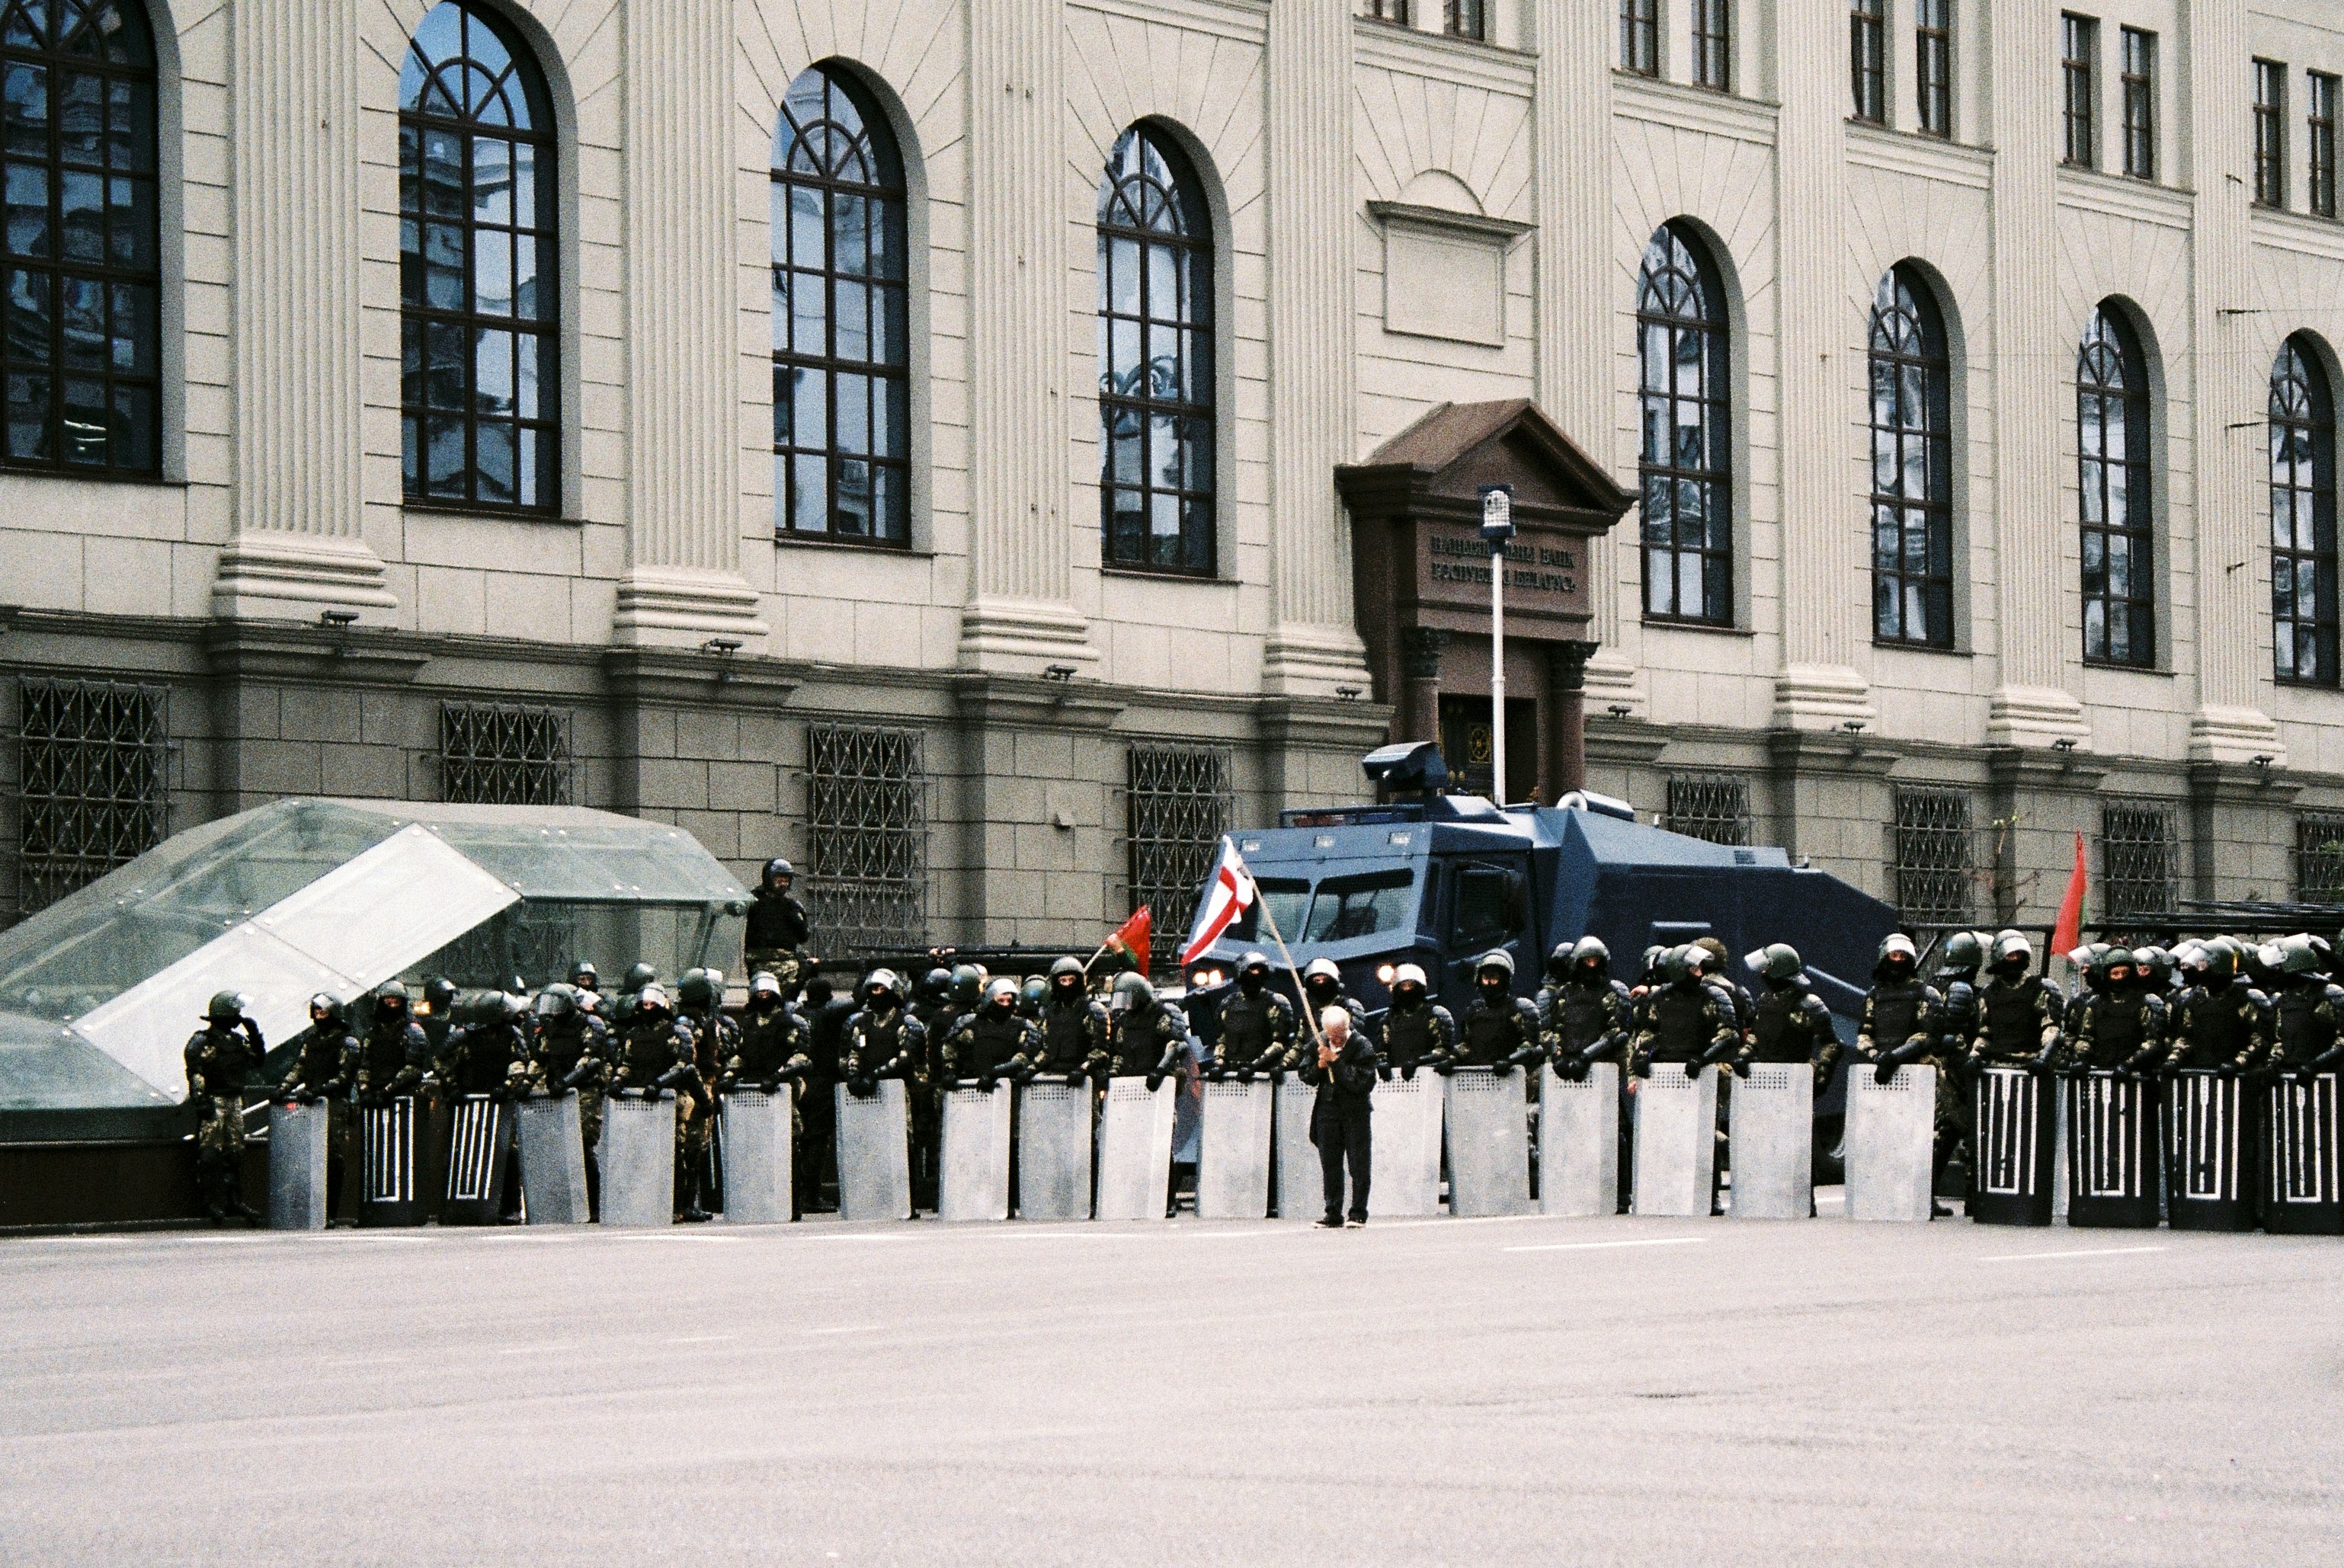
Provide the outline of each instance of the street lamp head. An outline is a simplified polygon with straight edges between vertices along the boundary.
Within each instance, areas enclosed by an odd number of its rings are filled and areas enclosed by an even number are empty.
[[[1480,487],[1479,492],[1481,507],[1480,535],[1493,550],[1500,548],[1512,538],[1515,532],[1512,512],[1513,495],[1510,485],[1494,484]]]
[[[1609,704],[1606,711],[1614,720],[1624,720],[1633,712],[1632,704],[1622,703]]]

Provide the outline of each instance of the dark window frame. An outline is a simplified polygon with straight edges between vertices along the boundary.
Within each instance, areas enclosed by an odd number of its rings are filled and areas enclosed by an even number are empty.
[[[559,517],[562,492],[559,138],[543,72],[519,33],[479,0],[440,0],[419,23],[403,56],[399,100],[402,495],[408,506],[532,517]],[[475,71],[489,78],[505,124],[477,112],[482,106],[447,100],[453,113],[428,112],[417,100],[434,82],[468,81]],[[431,207],[425,147],[452,138],[460,147],[452,207]],[[510,498],[483,492],[482,436],[492,428],[510,434]],[[508,310],[480,309],[481,258],[500,248],[511,268]],[[461,434],[461,460],[452,471],[460,486],[450,491],[424,470],[440,439],[433,426]],[[480,156],[484,143],[506,143],[505,221],[480,216],[484,197],[494,202],[496,171],[482,172]],[[448,272],[447,251],[431,252],[431,233],[456,236],[460,303],[432,303],[433,278]],[[509,338],[512,355],[502,398],[483,387],[483,351],[490,335]],[[528,148],[534,212],[525,223],[511,188],[522,147]],[[457,17],[457,47],[435,58],[423,52],[443,13]],[[507,57],[504,70],[493,70],[474,54],[474,28],[484,31]],[[535,253],[525,314],[520,268],[524,249]],[[451,342],[461,345],[461,360],[434,351]],[[533,389],[537,412],[528,414],[524,388]],[[534,355],[533,376],[522,367]]]
[[[2272,370],[2268,411],[2269,495],[2274,677],[2282,683],[2333,687],[2339,683],[2338,555],[2334,400],[2326,369],[2309,343],[2298,336],[2285,343]],[[2308,572],[2311,584],[2308,607],[2300,589]]]
[[[1705,245],[1673,222],[1657,230],[1647,248],[1638,289],[1641,519],[1644,620],[1652,623],[1732,627],[1735,622],[1731,330],[1721,276]],[[1683,607],[1682,573],[1687,558],[1696,559],[1701,607],[1690,614]],[[1678,497],[1696,494],[1696,531],[1688,538]],[[1655,601],[1655,561],[1664,561],[1667,592]],[[1655,414],[1669,435],[1665,453],[1654,450]],[[1654,520],[1665,512],[1667,535],[1654,537]],[[1688,462],[1687,432],[1692,434],[1700,451]],[[1687,411],[1698,416],[1696,424],[1684,423]],[[1653,503],[1665,491],[1668,506]]]
[[[2153,182],[2157,178],[2157,34],[2126,25],[2120,29],[2122,167],[2126,177]]]
[[[2252,191],[2256,206],[2277,210],[2287,208],[2288,192],[2287,128],[2288,67],[2284,63],[2258,57],[2253,60],[2254,76],[2253,138],[2254,167]]]
[[[1097,226],[1101,561],[1105,570],[1206,579],[1217,574],[1217,364],[1215,237],[1199,173],[1170,135],[1143,121],[1118,137],[1099,187]],[[1167,499],[1176,515],[1175,559],[1164,560],[1152,519]],[[1174,455],[1170,462],[1189,482],[1163,483],[1167,464],[1152,460],[1159,421],[1167,422]],[[1157,255],[1166,255],[1176,294],[1171,315],[1157,313]],[[1127,539],[1118,528],[1118,496],[1137,496],[1141,527]],[[1121,273],[1114,259],[1127,253],[1137,275],[1127,310],[1116,295]],[[1118,340],[1127,328],[1134,359],[1120,369]],[[1137,460],[1118,473],[1117,444],[1128,442]],[[1168,376],[1161,343],[1172,344]]]
[[[794,79],[779,110],[771,167],[774,529],[777,541],[904,550],[911,546],[911,395],[908,182],[899,147],[880,104],[852,74],[818,63]],[[853,311],[840,306],[860,299],[862,354],[851,352]],[[802,342],[800,313],[810,293],[820,306]],[[843,413],[861,423],[859,449],[843,434]],[[864,502],[861,530],[843,526],[855,518],[847,499]],[[819,428],[798,411],[819,402]],[[804,400],[796,395],[802,382],[820,389]],[[817,501],[821,526],[805,526]]]
[[[1954,57],[1953,0],[1915,0],[1915,66],[1918,133],[1947,140],[1954,137]]]
[[[2344,96],[2344,78],[2335,74],[2313,71],[2308,73],[2306,125],[2309,157],[2306,197],[2309,212],[2329,219],[2337,217],[2337,126],[2339,96]]]
[[[1412,26],[1411,6],[1410,0],[1368,0],[1367,19],[1389,23],[1402,26]]]
[[[1852,117],[1862,123],[1884,126],[1889,119],[1886,0],[1850,0],[1850,66],[1853,105]]]
[[[1480,42],[1489,42],[1490,0],[1444,0],[1444,34],[1449,36]]]
[[[1868,338],[1874,642],[1887,644],[1948,650],[1955,645],[1951,386],[1953,366],[1942,309],[1927,282],[1902,265],[1886,275],[1876,293]],[[1912,494],[1909,482],[1916,457],[1920,466],[1919,495]]]
[[[1620,0],[1621,35],[1620,69],[1647,78],[1658,78],[1662,73],[1660,51],[1659,0]]]
[[[2085,662],[2129,669],[2157,667],[2156,511],[2151,456],[2155,438],[2147,360],[2137,332],[2115,304],[2104,303],[2093,313],[2077,356],[2078,490]],[[2123,446],[2121,453],[2110,456],[2111,435]],[[2114,632],[2119,619],[2124,626],[2120,647]]]
[[[2066,12],[2061,13],[2063,162],[2071,167],[2090,169],[2098,167],[2096,86],[2097,19]]]
[[[158,481],[162,476],[163,416],[158,74],[150,23],[142,5],[116,0],[73,14],[52,5],[34,35],[18,7],[0,5],[0,70],[5,76],[5,212],[0,218],[0,469],[99,480]],[[24,114],[36,88],[41,121]]]
[[[1692,0],[1691,35],[1692,56],[1692,86],[1729,95],[1733,91],[1733,0]]]

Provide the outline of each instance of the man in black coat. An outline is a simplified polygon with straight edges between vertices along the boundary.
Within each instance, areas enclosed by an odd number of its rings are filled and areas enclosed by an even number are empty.
[[[1378,1078],[1377,1053],[1363,1035],[1354,1033],[1349,1012],[1339,1006],[1328,1006],[1319,1016],[1320,1038],[1310,1043],[1311,1061],[1301,1069],[1304,1079],[1317,1086],[1309,1133],[1320,1154],[1327,1210],[1317,1225],[1329,1229],[1345,1227],[1344,1168],[1348,1157],[1350,1179],[1349,1226],[1364,1226],[1368,1214],[1371,1158],[1371,1094]]]

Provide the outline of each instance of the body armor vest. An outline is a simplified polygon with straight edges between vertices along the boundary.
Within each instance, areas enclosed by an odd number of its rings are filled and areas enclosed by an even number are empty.
[[[1995,979],[1985,987],[1978,1010],[1985,1054],[2003,1061],[2035,1057],[2042,1052],[2044,1026],[2056,1013],[2046,1008],[2041,981],[2030,976],[2014,983]]]
[[[1804,1003],[1810,993],[1803,984],[1776,988],[1770,986],[1756,998],[1753,1031],[1754,1048],[1751,1060],[1767,1063],[1803,1062],[1809,1060],[1814,1044],[1804,1025]]]
[[[985,1007],[955,1032],[954,1045],[955,1057],[955,1072],[961,1077],[985,1077],[994,1073],[1028,1045],[1030,1026],[1015,1012],[998,1016]]]
[[[1522,998],[1507,997],[1493,1008],[1484,996],[1477,995],[1468,1012],[1462,1029],[1463,1045],[1460,1058],[1468,1065],[1490,1065],[1537,1041],[1533,1008]]]
[[[1098,1007],[1086,996],[1069,1007],[1053,998],[1043,1008],[1040,1023],[1044,1043],[1043,1060],[1036,1065],[1043,1070],[1066,1072],[1082,1068],[1103,1031],[1098,1028]]]
[[[1670,985],[1652,993],[1646,1001],[1652,1038],[1652,1059],[1662,1061],[1687,1061],[1706,1053],[1714,1040],[1717,1026],[1713,1009],[1730,1007],[1730,1002],[1713,996],[1697,986]]]
[[[207,1027],[197,1037],[207,1039],[208,1057],[199,1067],[205,1081],[205,1095],[224,1098],[242,1096],[249,1077],[256,1073],[260,1064],[260,1056],[252,1050],[248,1040],[241,1030]]]
[[[2173,1065],[2185,1067],[2208,1067],[2238,1060],[2248,1050],[2253,1039],[2257,1006],[2248,989],[2234,981],[2220,987],[2201,986],[2185,993],[2181,1005]]]
[[[661,1019],[656,1021],[643,1020],[630,1025],[622,1039],[621,1057],[632,1087],[642,1087],[685,1058],[684,1046],[672,1020]]]
[[[545,1028],[539,1033],[535,1057],[546,1077],[548,1087],[559,1090],[564,1079],[574,1070],[580,1060],[590,1055],[601,1057],[607,1054],[607,1037],[598,1037],[591,1026],[580,1019],[574,1028]]]
[[[1154,1072],[1165,1055],[1169,1030],[1159,1002],[1143,1008],[1132,1008],[1113,1023],[1110,1042],[1110,1069],[1113,1076],[1138,1076]]]
[[[2332,1020],[2320,1017],[2318,1008],[2326,997],[2326,987],[2317,983],[2309,985],[2289,985],[2282,988],[2276,999],[2273,1059],[2288,1064],[2303,1064],[2326,1051],[2334,1041],[2336,1030]]]
[[[1877,1048],[1885,1051],[1903,1047],[1914,1035],[1927,1001],[1926,987],[1917,979],[1897,982],[1884,982],[1874,986],[1870,995],[1872,1031],[1870,1036]]]
[[[360,1062],[369,1083],[379,1090],[408,1066],[409,1047],[409,1033],[410,1026],[403,1017],[396,1025],[379,1024],[369,1028],[361,1044]]]
[[[1238,1066],[1250,1065],[1276,1047],[1275,1019],[1283,1009],[1279,999],[1266,989],[1258,996],[1247,995],[1240,986],[1225,1000],[1220,1014],[1220,1053],[1224,1060]]]
[[[2148,1040],[2153,1010],[2148,998],[2137,993],[2113,992],[2097,997],[2087,1005],[2086,1017],[2092,1032],[2083,1054],[2086,1065],[2098,1067],[2115,1067],[2137,1053]]]
[[[1625,1007],[1607,979],[1599,986],[1565,985],[1559,988],[1551,1017],[1564,1048],[1574,1053],[1582,1052],[1614,1031]]]
[[[732,1057],[740,1062],[739,1077],[760,1081],[778,1077],[796,1051],[802,1034],[802,1022],[784,1006],[763,1014],[749,1014]]]
[[[1383,1027],[1383,1047],[1386,1056],[1396,1067],[1418,1064],[1445,1047],[1454,1027],[1444,1031],[1440,1021],[1438,1005],[1427,1000],[1413,1008],[1404,1009],[1396,1005],[1387,1013]]]

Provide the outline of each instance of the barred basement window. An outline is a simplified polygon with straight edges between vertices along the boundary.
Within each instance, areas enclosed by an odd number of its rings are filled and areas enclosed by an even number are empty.
[[[2344,903],[2344,814],[2304,814],[2298,816],[2296,823],[2295,877],[2294,899],[2306,903]]]
[[[1216,747],[1133,746],[1128,753],[1127,828],[1128,888],[1133,909],[1146,904],[1152,916],[1152,968],[1171,965],[1195,916],[1198,894],[1213,865],[1220,838],[1228,830],[1233,809],[1230,754]]]
[[[1671,776],[1667,782],[1667,809],[1662,825],[1668,830],[1716,844],[1739,846],[1752,844],[1752,827],[1748,781],[1731,774],[1687,774]]]
[[[809,726],[805,883],[816,950],[844,956],[925,946],[926,789],[919,731],[838,724]]]
[[[2106,917],[2112,919],[2133,912],[2170,910],[2178,899],[2177,843],[2174,814],[2169,807],[2150,803],[2104,805],[2102,827],[2102,885]]]
[[[159,844],[167,835],[167,691],[159,687],[123,683],[25,679],[19,682],[21,814],[19,907],[28,913],[41,908]]]
[[[1903,920],[1911,926],[1967,926],[1974,919],[1975,853],[1970,798],[1960,792],[1922,789],[1899,789],[1895,792],[1891,869],[1896,904]]]
[[[442,703],[440,754],[441,799],[451,804],[563,805],[573,804],[571,715],[548,708],[450,702]]]

